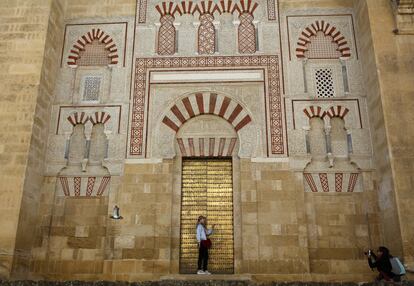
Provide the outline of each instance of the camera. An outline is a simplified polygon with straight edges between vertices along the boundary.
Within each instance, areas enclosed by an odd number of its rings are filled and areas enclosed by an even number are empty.
[[[366,252],[364,252],[365,255],[370,256],[371,256],[372,252],[372,250],[370,249]]]

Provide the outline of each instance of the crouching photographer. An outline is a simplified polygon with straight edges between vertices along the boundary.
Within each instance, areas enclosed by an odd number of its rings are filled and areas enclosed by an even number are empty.
[[[401,262],[396,257],[392,257],[387,247],[382,246],[377,249],[377,256],[372,250],[368,250],[365,254],[367,256],[369,265],[372,269],[376,268],[379,273],[376,279],[378,281],[384,280],[387,281],[396,281],[396,282],[401,280],[401,276],[405,275],[405,270]]]

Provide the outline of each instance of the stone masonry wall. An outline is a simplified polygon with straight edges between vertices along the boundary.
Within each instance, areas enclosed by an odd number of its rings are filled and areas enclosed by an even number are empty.
[[[45,167],[45,157],[47,145],[47,137],[49,124],[51,116],[51,107],[54,96],[54,91],[57,75],[58,65],[63,37],[64,24],[63,19],[64,1],[52,1],[46,40],[41,78],[33,122],[32,135],[24,186],[18,227],[16,237],[15,255],[12,272],[14,277],[27,277],[29,269],[31,250],[33,246],[33,236],[26,234],[35,232],[35,228],[38,223],[39,202],[42,182],[43,182],[43,171]]]
[[[124,177],[114,177],[112,185],[116,192],[112,192],[109,197],[55,197],[56,181],[53,177],[46,178],[43,187],[44,191],[41,198],[42,222],[36,236],[36,246],[33,251],[33,261],[31,265],[31,277],[35,279],[66,280],[70,279],[91,280],[121,280],[128,281],[153,279],[160,275],[170,273],[171,226],[172,170],[170,161],[157,164],[126,165]],[[123,220],[113,220],[109,218],[115,204],[119,206]]]
[[[411,206],[414,198],[412,191],[414,186],[412,176],[414,169],[413,161],[414,151],[412,140],[414,136],[414,129],[412,125],[404,124],[413,120],[412,112],[414,84],[412,80],[414,72],[412,61],[412,48],[414,41],[412,35],[395,35],[392,31],[396,28],[391,5],[386,0],[374,1],[356,1],[356,9],[359,15],[369,15],[369,17],[359,17],[358,25],[361,35],[362,50],[364,62],[364,73],[367,84],[368,97],[374,146],[374,152],[378,174],[378,189],[384,239],[383,243],[390,247],[398,255],[403,254],[406,262],[412,265],[414,261],[413,236],[413,219],[414,212]]]
[[[1,193],[0,208],[3,214],[0,220],[1,229],[0,238],[0,277],[10,277],[11,268],[15,256],[14,270],[18,272],[21,266],[27,273],[28,259],[28,251],[32,243],[30,234],[23,236],[18,234],[30,233],[34,222],[31,218],[37,211],[37,200],[39,192],[45,147],[44,135],[47,130],[50,100],[54,86],[54,81],[57,58],[57,50],[61,43],[59,30],[62,26],[60,22],[62,6],[62,1],[38,0],[34,1],[0,1],[2,27],[0,33],[1,41],[0,45],[3,51],[1,58],[2,66],[0,81],[2,87],[1,108],[2,133],[0,137],[0,161],[3,168],[0,177],[1,183]]]
[[[124,219],[117,221],[110,221],[108,227],[108,240],[107,255],[104,264],[103,279],[118,280],[145,280],[157,278],[161,275],[170,273],[171,255],[171,222],[172,188],[173,182],[172,169],[172,162],[168,160],[161,163],[155,163],[132,165],[125,165],[125,173],[120,182],[118,192],[110,197],[110,207],[116,203],[121,209],[121,213]]]
[[[309,248],[310,270],[316,277],[320,277],[324,274],[330,274],[343,281],[352,280],[364,281],[373,274],[367,264],[364,252],[367,249],[379,245],[380,232],[377,199],[375,191],[366,184],[364,192],[360,193],[329,194],[329,193],[305,193],[308,238]]]
[[[278,163],[267,164],[263,163],[253,163],[248,160],[241,160],[240,172],[241,196],[241,214],[242,232],[241,237],[234,238],[242,240],[242,273],[269,274],[275,273],[286,274],[308,273],[309,269],[304,206],[304,192],[295,180],[294,174],[288,170],[288,164]]]

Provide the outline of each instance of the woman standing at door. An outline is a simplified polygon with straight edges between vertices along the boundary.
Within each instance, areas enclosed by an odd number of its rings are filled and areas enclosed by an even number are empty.
[[[211,246],[211,241],[207,238],[213,233],[214,225],[213,225],[212,229],[207,229],[207,218],[203,216],[199,216],[196,229],[196,236],[198,243],[199,250],[198,263],[198,269],[197,274],[212,274],[207,270],[208,262],[208,250]]]

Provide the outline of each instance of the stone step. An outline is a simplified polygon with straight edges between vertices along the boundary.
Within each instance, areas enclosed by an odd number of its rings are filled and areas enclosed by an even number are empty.
[[[186,275],[185,279],[176,280],[168,279],[172,276],[167,276],[162,280],[155,281],[135,282],[109,281],[32,281],[28,280],[20,281],[4,281],[0,280],[0,286],[386,286],[390,285],[407,286],[414,286],[414,281],[405,281],[398,283],[336,283],[304,282],[256,282],[244,277],[236,277],[237,279],[230,276],[222,277],[226,275],[212,275],[207,278],[196,278],[195,275]]]
[[[160,279],[162,281],[189,281],[187,280],[194,281],[206,280],[209,281],[215,281],[219,280],[224,281],[252,281],[252,276],[250,275],[241,275],[235,274],[237,275],[219,274],[204,275],[190,274],[175,274],[171,275],[161,276]]]

